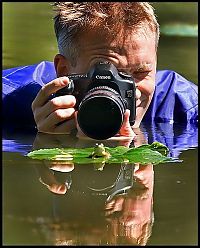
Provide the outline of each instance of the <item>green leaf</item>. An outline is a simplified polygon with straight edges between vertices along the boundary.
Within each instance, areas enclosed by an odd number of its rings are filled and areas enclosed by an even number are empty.
[[[76,164],[94,164],[97,170],[102,170],[105,163],[109,164],[112,163],[132,163],[149,164],[147,163],[157,164],[167,162],[176,162],[181,161],[170,157],[167,157],[168,149],[166,146],[161,143],[157,142],[153,142],[152,144],[148,144],[142,145],[136,148],[130,148],[122,146],[118,146],[114,148],[108,147],[104,147],[106,152],[110,156],[104,156],[104,155],[96,157],[92,156],[94,153],[94,147],[84,148],[63,148],[41,149],[30,152],[25,156],[27,156],[32,159],[45,160],[54,160],[61,161],[72,162]]]
[[[132,163],[137,163],[146,164],[150,163],[155,164],[166,162],[171,162],[172,160],[172,158],[167,157],[163,155],[159,152],[151,149],[152,148],[145,147],[141,147],[141,149],[138,148],[130,150],[126,153],[123,155]]]

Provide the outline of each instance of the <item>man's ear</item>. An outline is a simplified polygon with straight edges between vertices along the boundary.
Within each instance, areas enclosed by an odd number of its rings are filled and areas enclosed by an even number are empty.
[[[70,63],[63,55],[59,54],[57,54],[54,58],[54,64],[57,75],[57,77],[60,77],[68,75],[70,70]]]

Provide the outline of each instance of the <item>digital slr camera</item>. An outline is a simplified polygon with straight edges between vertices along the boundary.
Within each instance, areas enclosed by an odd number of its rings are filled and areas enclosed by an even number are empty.
[[[107,61],[102,61],[94,64],[86,74],[74,74],[68,75],[70,82],[68,86],[56,92],[56,96],[71,94],[76,97],[76,104],[75,109],[78,110],[77,119],[80,128],[84,134],[93,139],[100,140],[107,139],[117,134],[121,128],[124,118],[124,113],[126,109],[130,109],[130,125],[134,124],[136,111],[135,84],[133,78],[129,75],[118,71],[116,67],[111,63]]]

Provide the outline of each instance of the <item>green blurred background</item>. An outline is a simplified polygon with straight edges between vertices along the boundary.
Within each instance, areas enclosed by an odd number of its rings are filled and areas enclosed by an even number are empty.
[[[53,61],[54,55],[58,52],[53,26],[53,21],[54,11],[53,13],[51,2],[3,2],[3,69],[26,65],[34,64],[44,60]],[[158,52],[158,69],[169,69],[174,70],[197,84],[197,71],[198,31],[198,2],[152,2],[161,28],[161,34]]]

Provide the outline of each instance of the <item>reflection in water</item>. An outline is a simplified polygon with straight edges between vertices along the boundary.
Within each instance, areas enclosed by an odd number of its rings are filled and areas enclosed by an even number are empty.
[[[35,167],[37,172],[38,178],[42,185],[46,186],[49,191],[54,194],[53,206],[54,214],[54,229],[46,227],[46,243],[61,245],[89,245],[93,244],[102,245],[114,245],[127,244],[146,245],[151,233],[153,222],[153,186],[154,174],[152,165],[143,166],[138,164],[105,165],[103,171],[95,171],[93,167],[85,165],[79,166],[69,162],[49,161],[42,161],[41,164],[36,163]],[[41,147],[41,143],[46,143],[47,134],[37,134],[34,144],[34,149]],[[138,138],[134,145],[139,146],[143,140]]]
[[[104,245],[134,245],[161,244],[162,238],[167,243],[166,239],[170,238],[170,244],[177,243],[196,243],[195,228],[195,201],[194,196],[195,184],[194,177],[196,165],[195,157],[189,155],[197,153],[188,152],[189,161],[180,165],[159,165],[155,167],[151,165],[143,166],[138,164],[132,165],[121,164],[105,165],[102,171],[94,170],[94,165],[79,165],[55,161],[42,161],[34,160],[21,156],[30,151],[32,142],[33,149],[60,147],[72,147],[79,148],[95,146],[96,141],[79,139],[73,135],[56,135],[37,133],[36,137],[18,135],[7,133],[3,144],[4,158],[4,240],[6,244],[75,245],[95,244]],[[105,146],[116,147],[117,145],[138,146],[144,143],[158,141],[164,144],[170,148],[170,154],[176,157],[180,155],[181,151],[196,147],[198,143],[196,127],[183,126],[176,129],[174,125],[161,123],[155,126],[142,126],[142,132],[136,129],[137,137],[136,142],[129,140],[109,140],[103,142]],[[183,205],[184,201],[191,202],[188,207],[189,217],[185,214]],[[179,227],[187,231],[187,235],[183,236],[173,230]],[[158,172],[155,180],[157,184],[154,190],[154,171]],[[171,223],[174,223],[174,229],[171,231]],[[156,194],[157,201],[152,201]],[[155,223],[154,220],[154,208],[155,210]],[[187,222],[187,224],[180,223]]]
[[[153,169],[152,165],[143,166],[137,165],[134,171],[134,185],[131,189],[127,191],[127,194],[123,196],[121,195],[115,196],[115,198],[106,204],[106,213],[107,219],[110,223],[110,233],[109,238],[110,244],[127,244],[146,245],[148,240],[151,235],[153,223],[154,223],[153,202]]]
[[[88,178],[88,180],[80,183],[77,179],[83,175],[79,172],[75,174],[69,174],[77,168],[67,164],[54,166],[52,171],[52,165],[50,165],[51,169],[44,164],[36,166],[40,182],[47,187],[49,191],[55,193],[54,200],[54,223],[56,229],[53,236],[48,233],[54,231],[46,227],[46,242],[56,244],[71,244],[75,245],[96,244],[129,244],[146,245],[151,233],[153,222],[153,165],[142,166],[138,164],[134,166],[129,165],[129,167],[122,165],[115,182],[110,184],[104,184],[104,188],[98,188],[91,190],[90,184],[99,186],[99,181],[94,182],[94,178]],[[99,180],[104,180],[103,176],[98,174]],[[60,195],[67,193],[65,198],[60,198]],[[55,174],[60,170],[64,174]],[[63,182],[58,181],[61,175]],[[98,218],[102,218],[99,225],[99,219],[96,224]],[[91,201],[91,196],[95,202]],[[52,240],[47,240],[49,236]],[[130,167],[131,169],[133,173],[130,173]]]

